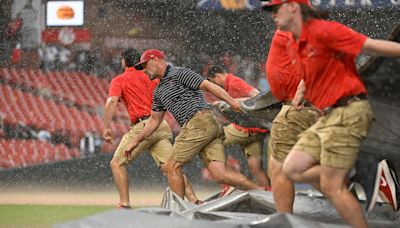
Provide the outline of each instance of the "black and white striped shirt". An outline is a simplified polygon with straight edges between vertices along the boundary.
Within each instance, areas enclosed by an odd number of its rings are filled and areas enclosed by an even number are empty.
[[[170,112],[181,126],[194,115],[197,111],[205,109],[210,109],[210,107],[205,101],[203,94],[199,89],[200,84],[205,80],[202,76],[187,68],[181,67],[175,67],[168,65],[165,73],[159,84],[154,91],[152,110],[158,112],[166,110]]]

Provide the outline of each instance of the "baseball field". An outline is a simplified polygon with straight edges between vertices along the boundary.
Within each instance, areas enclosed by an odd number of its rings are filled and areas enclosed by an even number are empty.
[[[68,221],[75,220],[109,210],[114,209],[118,200],[118,196],[117,191],[113,189],[99,190],[66,190],[34,188],[25,189],[19,188],[0,188],[0,228],[29,228],[33,227],[37,228],[50,227],[55,224],[63,223]],[[136,189],[131,190],[130,195],[134,208],[154,206],[159,206],[165,191],[161,187],[154,189]],[[201,190],[197,190],[196,192],[201,200],[212,194],[217,189]]]
[[[72,220],[75,220],[83,217],[101,212],[112,208],[111,206],[89,205],[47,205],[25,204],[18,205],[14,204],[2,204],[0,207],[0,226],[4,228],[19,227],[24,228],[33,227],[37,228],[46,227],[50,227],[54,224],[61,223]]]

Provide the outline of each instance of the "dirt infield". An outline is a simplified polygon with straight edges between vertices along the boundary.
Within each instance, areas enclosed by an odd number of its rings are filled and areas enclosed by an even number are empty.
[[[115,189],[97,190],[78,190],[40,189],[29,189],[29,190],[18,188],[0,188],[0,204],[29,204],[52,205],[115,205],[118,201],[118,194]],[[159,206],[164,194],[164,189],[153,189],[145,189],[131,190],[130,195],[132,205],[145,206]],[[199,190],[197,189],[196,193],[200,199],[205,199],[215,192],[218,189]]]

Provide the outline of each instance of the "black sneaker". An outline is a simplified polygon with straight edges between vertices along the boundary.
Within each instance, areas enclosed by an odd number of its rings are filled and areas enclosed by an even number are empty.
[[[356,173],[351,177],[349,177],[351,182],[355,182],[361,185],[363,189],[365,194],[366,202],[365,201],[367,211],[371,211],[376,203],[378,196],[379,189],[381,176],[382,172],[382,165],[376,159],[372,158],[359,158],[356,162],[355,167]]]
[[[398,210],[398,201],[397,194],[399,190],[398,189],[398,182],[396,187],[397,177],[394,171],[395,170],[390,169],[386,160],[383,160],[379,163],[381,163],[382,167],[380,183],[379,188],[379,194],[382,199],[386,202],[388,202],[395,212],[396,211]]]

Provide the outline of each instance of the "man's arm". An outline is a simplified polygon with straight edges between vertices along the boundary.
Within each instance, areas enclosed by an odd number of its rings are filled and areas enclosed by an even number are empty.
[[[103,121],[103,136],[104,140],[111,143],[113,138],[112,133],[110,126],[110,123],[114,115],[119,99],[119,97],[117,96],[110,96],[112,97],[108,97],[108,98],[105,105],[105,111]]]
[[[144,128],[141,132],[136,138],[135,141],[136,139],[139,143],[141,142],[151,135],[154,131],[156,131],[159,126],[162,122],[164,118],[165,113],[164,111],[160,112],[158,112],[152,111],[149,119]]]
[[[250,97],[254,97],[258,95],[259,93],[259,91],[258,90],[254,88],[254,89],[250,91],[249,96]]]
[[[382,56],[399,57],[400,55],[400,43],[395,42],[386,40],[382,40],[367,38],[363,46],[362,51],[369,54],[373,54]]]
[[[258,95],[259,93],[260,92],[256,89],[254,88],[248,93],[246,94],[248,95],[239,98],[235,98],[236,101],[244,101],[254,97]]]
[[[203,80],[205,81],[202,81],[199,88],[203,90],[207,91],[211,93],[218,98],[225,101],[235,110],[240,111],[240,106],[239,102],[232,98],[227,92],[217,85],[207,80]]]
[[[259,93],[259,91],[258,90],[254,88],[255,89],[253,89],[249,92],[247,96],[243,97],[237,98],[234,100],[240,101],[244,101],[254,97],[258,95]]]
[[[133,150],[144,140],[148,137],[155,131],[156,131],[159,126],[163,120],[165,113],[165,111],[159,112],[152,111],[149,119],[144,128],[137,137],[126,146],[125,151],[125,156],[128,157]]]

